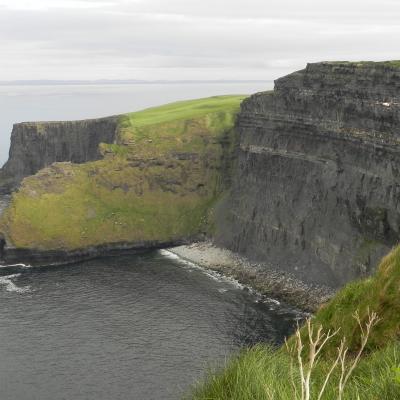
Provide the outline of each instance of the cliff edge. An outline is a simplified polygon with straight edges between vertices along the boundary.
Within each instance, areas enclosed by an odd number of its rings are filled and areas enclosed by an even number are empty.
[[[17,188],[23,178],[32,175],[55,162],[69,161],[75,163],[82,163],[100,159],[99,143],[113,143],[116,138],[116,133],[119,116],[89,120],[58,122],[29,122],[14,124],[11,136],[11,143],[9,155],[9,159],[0,171],[0,193],[8,193]]]
[[[373,63],[326,62],[307,65],[305,69],[276,80],[274,91],[255,94],[243,102],[237,125],[240,135],[240,143],[237,166],[230,195],[218,213],[217,243],[252,259],[269,262],[295,274],[304,280],[327,284],[334,287],[353,279],[370,274],[379,260],[399,239],[400,207],[400,62]]]

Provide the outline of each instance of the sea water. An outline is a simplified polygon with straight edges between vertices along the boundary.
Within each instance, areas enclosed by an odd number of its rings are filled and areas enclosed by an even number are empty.
[[[261,342],[279,344],[294,328],[300,313],[271,299],[265,298],[229,280],[213,275],[192,264],[171,258],[161,252],[156,251],[138,255],[123,255],[55,267],[32,267],[24,264],[0,267],[0,396],[1,400],[55,400],[59,399],[90,400],[129,400],[159,400],[178,399],[190,390],[190,386],[203,379],[208,369],[223,365],[230,356],[244,347]]]

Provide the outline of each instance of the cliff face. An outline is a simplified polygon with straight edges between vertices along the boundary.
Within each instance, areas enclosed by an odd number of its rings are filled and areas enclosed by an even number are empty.
[[[308,65],[306,69],[276,80],[274,92],[257,93],[243,102],[238,122],[240,141],[236,173],[230,195],[219,211],[217,243],[256,260],[269,262],[294,273],[305,280],[336,286],[355,278],[369,273],[380,257],[399,240],[400,208],[400,67],[390,63],[319,63]]]
[[[17,186],[24,177],[32,175],[41,169],[52,164],[53,162],[70,161],[74,163],[82,163],[99,159],[101,156],[99,150],[99,143],[111,143],[115,140],[118,117],[108,117],[110,118],[65,122],[39,122],[15,124],[12,132],[9,159],[0,172],[0,192],[7,193]]]
[[[174,104],[114,118],[68,123],[19,124],[14,127],[10,159],[1,172],[0,188],[15,187],[21,179],[56,161],[70,161],[83,164],[56,164],[25,180],[19,192],[13,196],[11,206],[0,220],[0,228],[9,248],[32,248],[55,251],[61,248],[68,250],[111,243],[167,243],[193,238],[203,233],[214,234],[216,243],[248,257],[291,272],[307,282],[323,283],[335,287],[355,278],[369,274],[382,256],[400,239],[400,63],[337,63],[309,64],[307,68],[277,80],[274,91],[255,94],[242,103],[235,130],[231,129],[242,97],[221,97]],[[229,184],[231,191],[213,214],[214,206]],[[236,145],[236,168],[231,172],[233,150]],[[240,134],[239,146],[236,141],[236,131]]]

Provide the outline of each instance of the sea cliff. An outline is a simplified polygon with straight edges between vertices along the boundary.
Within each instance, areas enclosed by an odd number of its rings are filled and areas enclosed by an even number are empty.
[[[400,166],[400,71],[398,63],[354,63],[339,62],[310,64],[305,69],[276,80],[274,92],[257,93],[243,102],[237,125],[240,136],[237,165],[230,194],[218,213],[216,243],[258,261],[267,261],[298,276],[303,280],[327,284],[334,287],[372,272],[380,258],[399,240],[400,204],[399,170]]]
[[[69,161],[75,163],[83,163],[100,159],[99,143],[113,143],[116,137],[118,122],[118,117],[105,118],[79,121],[39,122],[18,123],[14,125],[11,135],[11,143],[8,161],[0,171],[0,193],[8,193],[18,186],[24,177],[32,175],[55,162]]]
[[[16,126],[13,131],[10,158],[2,172],[16,184],[25,175],[35,174],[25,178],[12,195],[11,204],[0,218],[0,232],[6,243],[0,255],[8,262],[24,259],[47,263],[65,261],[107,253],[114,250],[142,250],[190,242],[211,234],[213,227],[211,215],[214,205],[229,187],[234,153],[237,137],[234,125],[239,106],[245,96],[222,96],[172,104],[139,112],[94,121],[65,123],[27,123]]]
[[[257,93],[241,102],[244,96],[220,97],[170,105],[155,109],[90,122],[15,125],[9,160],[0,174],[0,186],[5,191],[18,187],[0,222],[0,231],[7,242],[2,256],[14,258],[21,254],[78,254],[98,254],[99,249],[161,247],[206,238],[260,265],[287,272],[307,283],[327,285],[336,288],[351,280],[371,274],[378,260],[398,242],[400,218],[399,197],[400,145],[400,64],[396,62],[374,63],[325,62],[307,65],[305,69],[276,80],[274,91]]]

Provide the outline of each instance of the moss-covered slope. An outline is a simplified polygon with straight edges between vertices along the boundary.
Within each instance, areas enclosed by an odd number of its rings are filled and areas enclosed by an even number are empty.
[[[322,307],[312,320],[315,327],[322,325],[325,331],[340,329],[338,334],[328,343],[320,361],[314,371],[312,377],[312,400],[317,399],[319,391],[335,359],[340,340],[345,337],[349,352],[346,364],[350,365],[360,346],[361,331],[353,315],[357,310],[363,327],[368,318],[368,312],[376,312],[380,320],[372,330],[361,360],[355,369],[344,391],[343,400],[394,400],[400,398],[400,249],[399,246],[382,260],[375,275],[367,279],[352,283],[343,288],[329,303]],[[233,358],[223,370],[209,375],[205,383],[196,387],[189,398],[199,400],[287,400],[300,399],[299,391],[295,396],[293,382],[299,387],[300,376],[295,359],[291,358],[285,347],[276,350],[262,344]],[[337,388],[340,377],[340,366],[334,370],[321,400],[338,400]],[[303,361],[307,363],[307,346],[303,351]],[[307,333],[303,327],[303,343],[307,343]]]
[[[231,163],[236,138],[233,126],[243,96],[222,96],[177,103],[120,116],[118,120],[116,141],[112,144],[100,144],[103,159],[82,164],[56,163],[25,179],[18,192],[14,193],[11,204],[0,219],[0,230],[6,238],[9,246],[47,250],[70,250],[105,244],[126,242],[130,243],[151,241],[166,242],[191,238],[209,231],[212,227],[210,216],[213,205],[222,194],[229,182]]]
[[[367,320],[369,312],[376,312],[381,320],[374,329],[367,344],[367,350],[372,351],[383,348],[390,343],[396,343],[400,338],[400,246],[389,253],[381,262],[377,272],[370,278],[350,283],[337,294],[329,304],[321,307],[315,318],[315,322],[323,326],[327,329],[335,330],[340,328],[341,335],[332,340],[329,347],[331,352],[335,352],[341,336],[345,336],[350,349],[354,351],[358,349],[360,344],[360,330],[357,323],[353,317],[354,312],[358,310],[362,323]]]

